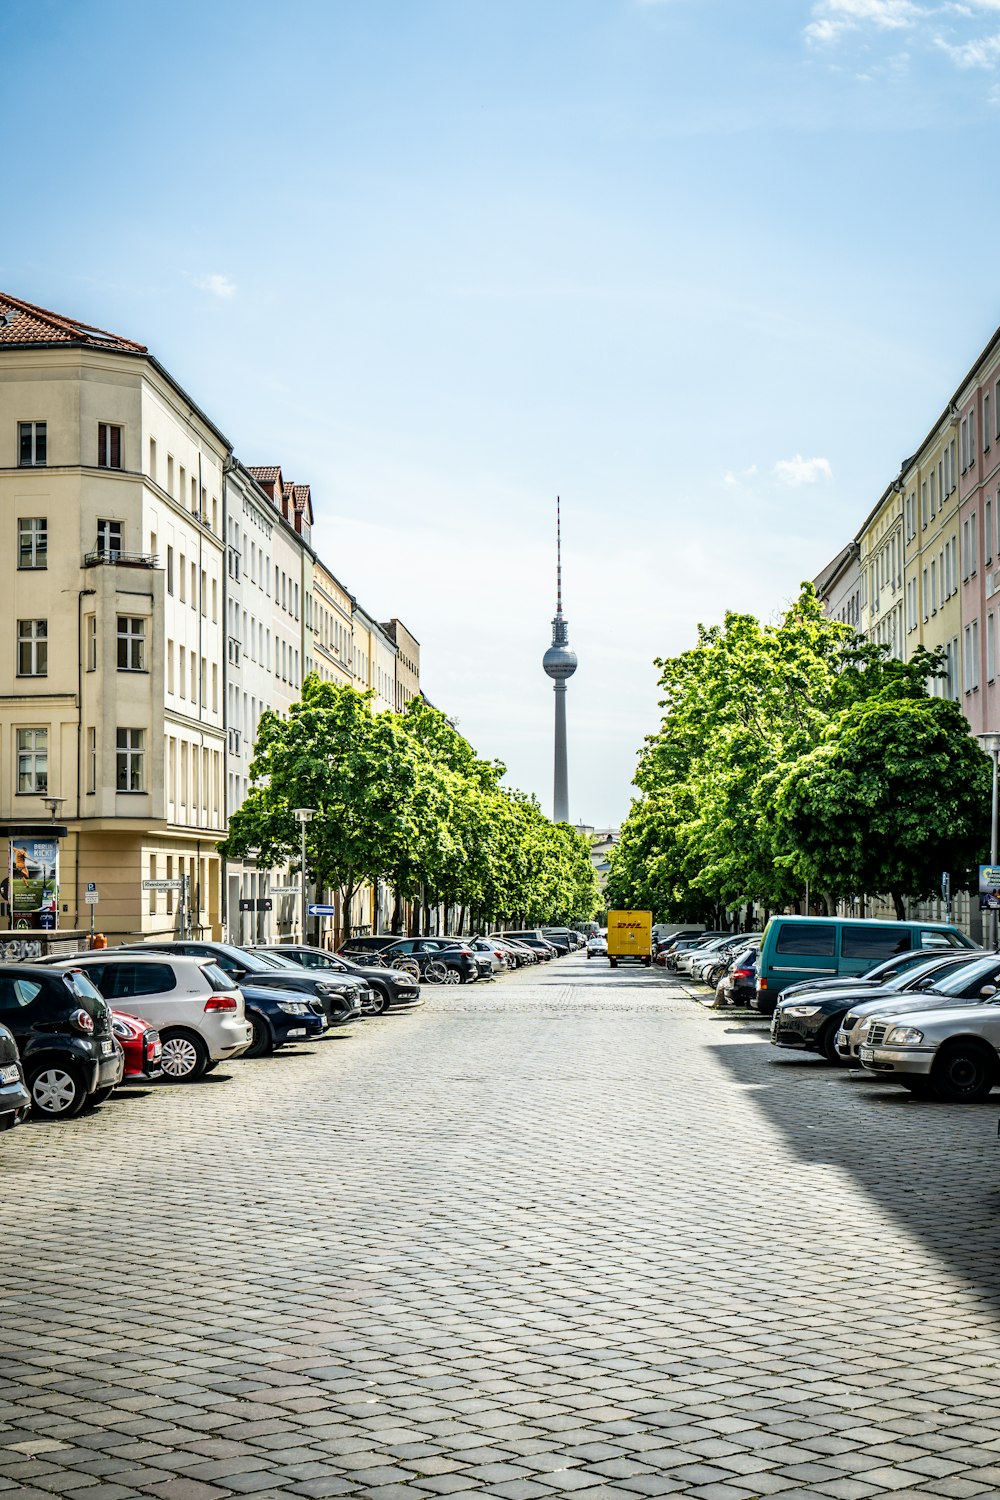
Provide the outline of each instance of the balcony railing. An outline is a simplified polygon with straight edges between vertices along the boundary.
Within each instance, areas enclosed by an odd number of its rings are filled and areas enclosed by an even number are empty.
[[[135,554],[123,552],[115,549],[99,548],[86,554],[84,560],[84,567],[90,567],[104,565],[111,565],[153,569],[158,566],[158,558],[156,554]]]

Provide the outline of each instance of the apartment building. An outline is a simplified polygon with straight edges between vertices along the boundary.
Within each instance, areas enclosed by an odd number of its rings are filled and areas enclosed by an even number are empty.
[[[943,412],[915,454],[902,467],[899,478],[904,510],[905,659],[910,659],[918,647],[945,652],[946,677],[931,681],[931,691],[942,697],[959,698],[961,675],[959,657],[961,630],[961,607],[959,583],[959,503],[957,463],[957,425],[952,407]]]
[[[1000,601],[1000,451],[1000,329],[953,399],[958,430],[958,484],[961,575],[962,703],[974,733],[1000,730],[1000,697],[997,680],[997,635]]]
[[[346,588],[317,557],[313,563],[311,595],[309,608],[307,644],[309,667],[321,680],[354,685],[354,639],[353,616],[355,600]]]
[[[87,884],[97,887],[100,927],[137,936],[176,930],[180,921],[217,933],[221,928],[218,840],[225,831],[222,676],[223,472],[231,445],[144,346],[0,294],[0,521],[8,540],[0,549],[0,576],[9,605],[0,619],[0,828],[12,842],[53,812],[61,829],[59,926],[85,927]],[[188,910],[174,893],[142,890],[148,879],[186,879]]]
[[[394,618],[381,624],[382,630],[396,648],[395,665],[395,707],[398,712],[403,712],[410,701],[420,695],[420,644],[400,620]]]
[[[857,534],[858,558],[862,582],[861,599],[861,629],[872,640],[886,646],[892,655],[902,660],[905,652],[903,620],[903,567],[902,500],[898,483],[894,481],[883,493]]]
[[[353,612],[353,681],[358,690],[370,690],[374,693],[373,706],[376,712],[395,710],[396,704],[396,667],[397,647],[384,628],[355,601]]]

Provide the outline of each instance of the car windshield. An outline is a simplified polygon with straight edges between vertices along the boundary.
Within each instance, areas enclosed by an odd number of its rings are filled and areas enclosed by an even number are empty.
[[[956,996],[979,980],[986,982],[992,979],[1000,967],[1000,961],[995,954],[966,964],[960,964],[949,970],[933,983],[932,990],[936,994]]]
[[[939,971],[950,972],[950,965],[943,964],[940,954],[933,957],[927,957],[922,964],[908,967],[881,982],[880,987],[892,991],[914,988],[921,980]],[[862,979],[867,980],[869,976],[865,975]]]
[[[294,959],[284,955],[269,951],[265,954],[254,951],[251,956],[262,958],[274,968],[296,968],[300,967],[299,963]]]

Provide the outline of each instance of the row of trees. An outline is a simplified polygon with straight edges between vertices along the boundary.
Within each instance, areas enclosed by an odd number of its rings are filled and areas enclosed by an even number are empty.
[[[608,905],[652,909],[660,920],[692,919],[754,901],[771,910],[796,908],[806,886],[827,900],[890,894],[900,919],[907,899],[930,895],[948,870],[956,887],[968,885],[984,851],[990,811],[991,766],[955,702],[928,694],[928,683],[943,676],[942,654],[920,650],[903,664],[844,624],[825,617],[811,584],[806,586],[778,625],[762,625],[751,616],[728,613],[722,626],[699,629],[697,646],[678,657],[658,660],[664,714],[659,732],[647,738],[634,780],[639,790],[613,855],[607,895]]]
[[[250,774],[252,785],[245,803],[233,816],[222,853],[243,858],[253,849],[263,865],[300,864],[300,830],[293,813],[297,806],[317,809],[307,829],[307,875],[320,889],[339,891],[348,923],[353,897],[362,886],[385,882],[397,893],[393,929],[401,931],[403,899],[457,908],[460,928],[467,912],[474,926],[549,924],[591,919],[601,901],[587,841],[566,824],[552,825],[535,800],[503,785],[504,765],[481,759],[441,712],[415,698],[403,713],[374,712],[372,694],[311,677],[304,681],[301,698],[284,717],[271,711],[261,717]]]

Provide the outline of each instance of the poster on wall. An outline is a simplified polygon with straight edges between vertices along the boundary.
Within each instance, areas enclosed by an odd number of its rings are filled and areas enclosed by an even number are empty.
[[[59,845],[57,840],[25,837],[10,840],[9,849],[8,880],[8,897],[11,928],[18,930],[35,929],[54,930],[57,925],[59,865]]]
[[[1000,866],[980,865],[979,870],[979,886],[980,910],[1000,910]]]

